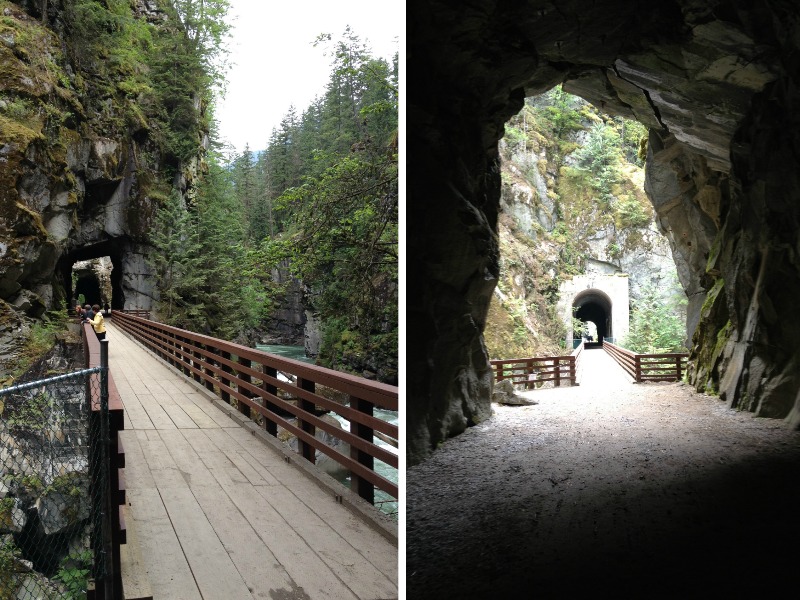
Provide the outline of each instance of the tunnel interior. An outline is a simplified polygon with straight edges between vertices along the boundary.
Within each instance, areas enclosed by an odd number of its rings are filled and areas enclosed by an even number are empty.
[[[103,305],[107,299],[111,309],[120,309],[124,307],[124,295],[122,283],[123,273],[122,262],[124,242],[118,239],[113,239],[81,247],[64,254],[57,265],[57,272],[60,276],[65,293],[65,299],[68,309],[72,307],[72,303],[80,294],[84,295],[86,303]],[[111,298],[104,298],[97,275],[86,273],[81,273],[73,286],[73,267],[77,262],[109,256],[112,264],[111,279]]]
[[[83,298],[82,304],[98,304],[102,306],[105,300],[103,296],[99,280],[95,275],[82,274],[77,279],[73,295],[70,297],[79,299]]]
[[[598,290],[588,290],[577,295],[573,301],[573,313],[575,317],[585,323],[592,322],[596,325],[597,331],[597,335],[596,342],[601,342],[606,338],[613,337],[611,302],[610,298],[604,293]],[[575,337],[575,331],[572,336]]]

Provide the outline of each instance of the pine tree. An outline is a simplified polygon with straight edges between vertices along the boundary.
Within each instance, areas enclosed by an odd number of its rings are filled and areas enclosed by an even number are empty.
[[[148,261],[156,273],[159,296],[157,310],[165,323],[184,328],[191,329],[199,320],[203,307],[198,291],[206,282],[205,273],[200,269],[201,257],[197,223],[191,214],[186,211],[177,192],[173,192],[157,212],[154,225],[151,231],[151,243],[154,249],[148,256]]]

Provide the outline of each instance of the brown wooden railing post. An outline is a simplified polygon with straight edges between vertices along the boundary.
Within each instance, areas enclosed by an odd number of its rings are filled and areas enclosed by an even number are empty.
[[[560,363],[560,359],[555,357],[554,361],[555,375],[555,380],[554,384],[556,387],[560,387],[561,382]]]
[[[220,387],[220,398],[230,405],[230,393]],[[220,367],[223,372],[228,374],[232,373],[232,369],[229,365],[221,363]],[[220,375],[220,383],[230,387],[232,383],[230,379]],[[229,360],[231,359],[231,353],[224,351],[219,351],[218,353],[221,358]]]
[[[198,348],[196,344],[193,341],[193,349],[192,354],[195,359],[192,363],[193,367],[198,371],[202,371],[202,367],[203,357]],[[201,383],[203,379],[199,373],[193,373],[192,376],[196,382]]]
[[[504,378],[504,364],[502,363],[498,363],[494,366],[496,366],[496,381],[502,381]]]
[[[237,402],[239,412],[248,417],[251,417],[251,408],[242,401]],[[250,373],[239,373],[238,378],[242,381],[248,383],[252,383],[252,379]],[[239,357],[239,364],[245,367],[251,367],[251,361],[248,359]],[[248,390],[244,389],[237,385],[238,391],[243,395],[252,398],[253,394]]]
[[[310,462],[315,463],[315,450],[313,446],[298,438],[299,446],[299,452],[304,458]],[[298,377],[297,380],[297,386],[302,389],[313,392],[315,391],[315,382]],[[298,418],[298,426],[304,431],[312,436],[315,436],[315,426],[311,423],[307,422],[301,418]],[[298,407],[305,412],[313,413],[315,408],[315,404],[302,398],[298,398]]]
[[[641,358],[638,354],[634,355],[635,367],[635,381],[638,383],[642,381]]]
[[[213,381],[214,377],[214,371],[210,368],[214,360],[210,357],[206,357],[206,365],[203,370],[207,377],[204,382],[205,388],[212,392],[214,391],[214,385]],[[210,353],[214,353],[213,348],[205,344],[205,350]]]
[[[277,422],[272,419],[272,418],[265,416],[264,423],[265,430],[272,436],[277,436]],[[264,381],[262,386],[266,394],[277,395],[278,390],[276,386]],[[276,369],[265,365],[261,367],[264,375],[277,379],[278,374]],[[276,412],[277,410],[277,406],[267,400],[265,395],[265,406],[269,411]]]
[[[676,363],[676,367],[677,381],[680,381],[682,377],[681,370],[682,365],[681,364],[681,356],[676,354],[675,359]]]
[[[372,504],[374,504],[374,485],[351,471],[351,490]],[[350,452],[350,457],[366,467],[371,471],[374,471],[374,457],[368,453],[361,450],[351,445]],[[357,422],[351,421],[351,432],[358,436],[358,437],[367,441],[372,442],[374,433],[372,428],[366,425]],[[374,405],[367,401],[350,396],[350,407],[355,409],[364,414],[369,416],[373,416]]]
[[[570,375],[570,380],[572,386],[576,385],[576,361],[573,355],[569,363]]]

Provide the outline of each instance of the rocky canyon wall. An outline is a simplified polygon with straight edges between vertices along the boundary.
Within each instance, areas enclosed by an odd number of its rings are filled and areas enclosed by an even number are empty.
[[[173,186],[187,191],[201,166],[197,160],[179,162],[165,154],[153,135],[152,122],[125,86],[126,73],[115,72],[108,57],[78,52],[88,41],[74,39],[66,12],[71,5],[55,0],[48,3],[0,1],[0,303],[20,309],[15,320],[40,317],[47,310],[65,308],[71,299],[71,269],[74,262],[109,255],[114,263],[115,282],[112,301],[114,308],[151,308],[155,285],[145,258],[150,250],[147,235],[158,205]],[[153,3],[138,3],[136,17],[156,26],[166,18]],[[7,353],[12,353],[20,335],[0,342]]]

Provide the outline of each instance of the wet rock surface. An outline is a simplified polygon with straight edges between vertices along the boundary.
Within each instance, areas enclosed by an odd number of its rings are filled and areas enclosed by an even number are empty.
[[[769,597],[791,583],[796,569],[794,548],[799,532],[795,511],[800,498],[800,433],[790,431],[783,423],[730,409],[718,398],[698,393],[684,383],[634,385],[622,380],[614,384],[534,391],[538,406],[510,407],[495,404],[493,418],[444,443],[429,459],[407,470],[407,589],[409,598],[565,598],[587,593],[594,597],[700,598],[710,597]]]

